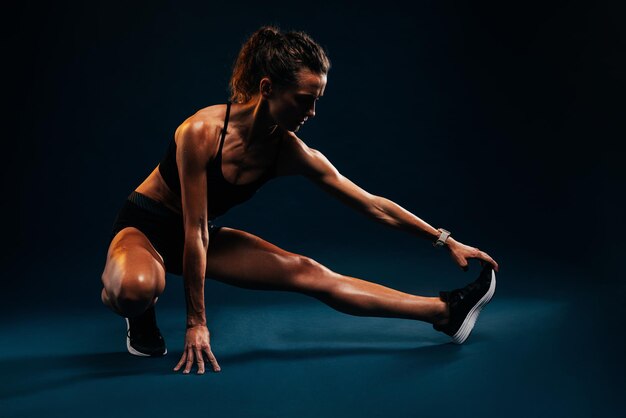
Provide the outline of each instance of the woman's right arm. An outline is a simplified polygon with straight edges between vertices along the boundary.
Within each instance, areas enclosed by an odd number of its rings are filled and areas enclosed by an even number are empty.
[[[211,351],[209,333],[206,324],[204,297],[204,285],[206,266],[206,256],[209,244],[206,166],[215,144],[210,128],[206,122],[189,120],[177,130],[177,153],[176,158],[179,169],[181,188],[182,210],[185,235],[183,258],[183,278],[187,310],[186,321],[187,328],[183,355],[174,370],[178,370],[185,363],[184,373],[189,373],[194,362],[194,357],[198,365],[198,373],[204,373],[204,353],[210,361],[214,371],[219,371],[220,367]]]

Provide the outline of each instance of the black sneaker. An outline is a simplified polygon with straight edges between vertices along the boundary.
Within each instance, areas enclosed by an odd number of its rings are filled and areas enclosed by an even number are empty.
[[[138,356],[163,356],[168,353],[164,340],[156,323],[156,318],[154,305],[141,315],[131,318],[126,318],[127,328],[127,348],[130,354]]]
[[[432,324],[435,330],[443,332],[452,337],[453,342],[457,344],[462,344],[469,336],[473,328],[482,308],[491,300],[495,291],[496,283],[495,273],[490,264],[484,266],[478,279],[463,288],[450,291],[440,291],[440,299],[448,303],[450,314],[450,318],[448,323],[444,325],[440,325]]]

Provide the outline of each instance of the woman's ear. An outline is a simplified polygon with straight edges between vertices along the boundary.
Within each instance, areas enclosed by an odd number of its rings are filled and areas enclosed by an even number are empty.
[[[273,88],[271,80],[267,77],[263,77],[260,82],[259,92],[260,91],[262,96],[266,98],[270,98],[272,94],[273,90]]]

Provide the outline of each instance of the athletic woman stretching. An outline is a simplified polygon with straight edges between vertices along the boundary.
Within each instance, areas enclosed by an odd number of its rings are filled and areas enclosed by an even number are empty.
[[[315,103],[324,94],[330,63],[323,48],[303,32],[282,33],[276,26],[264,26],[251,35],[242,48],[235,62],[230,82],[231,96],[228,103],[209,106],[189,117],[178,127],[160,164],[128,197],[116,217],[102,277],[104,287],[101,293],[103,303],[127,320],[127,350],[133,355],[156,356],[167,354],[165,343],[156,323],[154,305],[165,287],[165,272],[183,276],[187,311],[184,353],[173,370],[188,373],[196,362],[199,374],[205,372],[205,356],[214,372],[221,370],[211,348],[204,303],[204,277],[245,288],[300,292],[318,299],[337,310],[351,315],[405,318],[425,321],[460,344],[469,336],[480,311],[494,294],[497,264],[487,253],[455,241],[445,229],[437,229],[388,199],[368,193],[342,175],[320,151],[310,148],[296,134],[302,124],[315,115]],[[463,288],[440,292],[439,297],[427,297],[408,294],[333,271],[311,258],[284,250],[249,232],[215,225],[211,222],[230,208],[250,198],[271,177],[303,175],[346,204],[377,221],[420,236],[448,249],[453,261],[466,270],[470,258],[479,258],[483,267],[479,278]]]

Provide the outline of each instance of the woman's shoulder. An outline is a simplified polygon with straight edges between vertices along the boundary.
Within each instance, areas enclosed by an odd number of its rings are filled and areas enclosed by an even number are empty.
[[[218,104],[202,108],[182,122],[177,128],[175,132],[175,140],[177,147],[190,147],[196,149],[205,149],[209,155],[214,154],[217,149],[224,123],[225,110],[226,104]]]
[[[226,104],[215,104],[200,109],[183,121],[176,130],[176,136],[179,136],[180,131],[191,131],[195,134],[199,134],[203,133],[205,135],[215,133],[215,130],[219,132],[222,130],[224,123],[226,108]]]
[[[179,127],[189,128],[190,127],[197,129],[212,127],[217,127],[222,128],[224,122],[227,104],[215,104],[200,109],[183,121]]]
[[[282,139],[282,143],[283,147],[291,151],[302,151],[309,148],[302,138],[298,137],[295,132],[284,129],[282,135],[281,133]]]
[[[201,108],[189,117],[201,120],[218,121],[222,122],[224,121],[227,108],[227,104],[215,104],[211,105]]]

